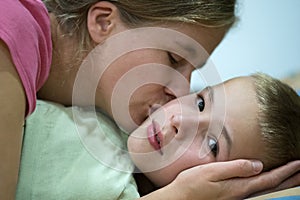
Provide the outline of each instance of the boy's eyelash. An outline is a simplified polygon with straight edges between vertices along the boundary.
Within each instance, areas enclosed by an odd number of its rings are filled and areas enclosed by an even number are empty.
[[[205,108],[205,102],[204,98],[200,95],[197,95],[196,103],[200,112],[204,112],[203,111]],[[200,108],[201,105],[202,108]]]
[[[214,152],[211,148],[211,153],[215,156],[213,157],[217,157],[217,156],[219,152],[219,144],[218,140],[212,137],[209,137],[208,140],[210,141],[211,140],[215,141],[215,143],[214,147],[216,147],[216,149]],[[209,148],[213,147],[210,145],[212,144],[207,144],[209,145]]]

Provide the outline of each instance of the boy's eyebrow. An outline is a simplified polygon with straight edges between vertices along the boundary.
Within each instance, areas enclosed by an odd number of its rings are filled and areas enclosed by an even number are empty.
[[[229,134],[225,125],[223,125],[222,131],[221,133],[224,137],[226,141],[228,149],[227,148],[228,152],[228,156],[229,156],[232,145],[232,140]],[[214,96],[215,96],[214,93],[214,88],[210,86],[208,86],[204,89],[207,90],[208,94],[209,97],[211,102],[210,102],[212,106],[214,103],[214,99],[215,101]]]
[[[215,104],[214,103],[214,91],[213,87],[209,86],[208,86],[204,89],[207,90],[209,97],[211,105]]]
[[[226,141],[228,149],[227,147],[228,155],[228,156],[230,155],[230,151],[232,146],[232,141],[231,137],[230,137],[225,125],[224,125],[221,133],[224,137]]]

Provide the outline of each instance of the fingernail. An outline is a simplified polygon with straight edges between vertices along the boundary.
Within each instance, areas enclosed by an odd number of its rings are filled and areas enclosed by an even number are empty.
[[[258,161],[253,161],[252,164],[253,168],[255,172],[260,172],[262,170],[263,166],[262,162]]]

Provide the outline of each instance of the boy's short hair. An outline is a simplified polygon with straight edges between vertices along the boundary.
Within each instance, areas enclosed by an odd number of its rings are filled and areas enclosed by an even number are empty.
[[[291,87],[284,83],[263,73],[257,73],[250,76],[253,78],[256,91],[256,95],[259,111],[258,115],[260,128],[264,144],[267,152],[264,156],[264,170],[269,170],[293,160],[300,159],[300,98],[296,92]]]

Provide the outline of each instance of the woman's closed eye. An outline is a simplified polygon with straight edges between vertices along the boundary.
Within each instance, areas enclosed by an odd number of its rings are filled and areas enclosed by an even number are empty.
[[[172,53],[168,52],[168,56],[169,60],[172,65],[177,64],[178,64],[178,62],[175,58]]]

